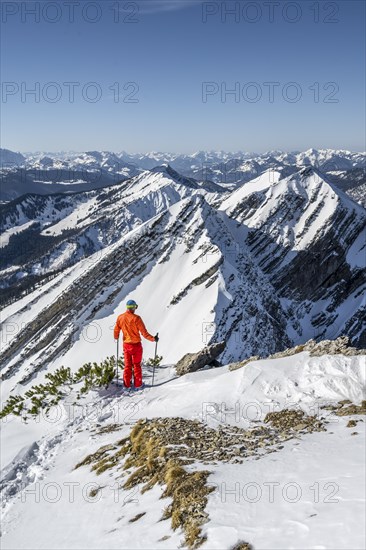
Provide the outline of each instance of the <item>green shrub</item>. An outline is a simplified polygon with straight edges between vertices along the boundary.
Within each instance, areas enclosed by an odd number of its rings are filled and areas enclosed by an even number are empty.
[[[162,359],[163,361],[163,356],[158,356],[157,354],[156,358],[149,358],[146,363],[147,366],[153,366],[157,367],[160,366]]]
[[[14,396],[10,396],[0,414],[0,419],[10,414],[18,416],[22,414],[24,419],[29,415],[36,415],[42,410],[48,412],[51,407],[55,405],[77,385],[82,383],[82,387],[78,389],[76,398],[80,399],[81,394],[86,394],[88,391],[102,387],[107,388],[115,376],[116,357],[112,356],[99,363],[85,363],[76,373],[71,373],[70,368],[61,367],[54,372],[46,374],[47,383],[35,385],[25,392],[24,397],[19,395]],[[119,368],[123,369],[123,361],[120,357],[118,364]]]

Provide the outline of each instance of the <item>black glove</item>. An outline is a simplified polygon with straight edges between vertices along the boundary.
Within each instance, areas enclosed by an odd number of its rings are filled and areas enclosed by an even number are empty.
[[[157,333],[154,338],[156,343],[157,342],[159,341],[159,337]]]

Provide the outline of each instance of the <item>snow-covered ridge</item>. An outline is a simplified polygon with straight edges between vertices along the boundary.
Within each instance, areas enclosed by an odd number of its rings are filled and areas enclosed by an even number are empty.
[[[184,176],[215,183],[232,188],[254,178],[269,169],[281,171],[283,177],[305,166],[312,166],[319,169],[324,173],[334,174],[341,185],[348,189],[364,183],[365,177],[364,171],[366,164],[364,153],[328,149],[322,150],[310,149],[304,152],[289,152],[273,151],[260,154],[241,152],[226,153],[221,151],[215,152],[200,151],[190,155],[168,153],[130,154],[125,152],[91,151],[80,153],[27,153],[23,155],[3,149],[0,152],[0,167],[4,175],[5,190],[9,187],[8,182],[12,182],[13,190],[15,180],[10,178],[9,171],[21,176],[16,172],[22,169],[23,182],[28,175],[27,184],[30,192],[43,192],[39,184],[36,189],[34,179],[39,183],[53,182],[56,193],[59,189],[56,184],[64,183],[69,186],[79,179],[84,177],[85,181],[98,186],[98,182],[108,186],[108,177],[113,178],[115,182],[139,174],[143,170],[151,170],[157,166],[168,165]],[[24,191],[18,182],[17,194],[10,195],[3,190],[3,200],[14,198]],[[361,181],[356,173],[361,170]],[[43,190],[46,193],[51,191]]]
[[[179,346],[163,350],[170,360],[177,360],[189,343],[196,351],[210,341],[228,340],[225,360],[237,360],[257,354],[266,355],[312,338],[334,338],[342,334],[348,334],[356,345],[363,346],[365,335],[363,324],[365,275],[363,267],[365,211],[336,189],[319,173],[308,167],[285,179],[270,170],[230,194],[226,192],[213,193],[201,183],[180,176],[166,166],[142,174],[118,186],[71,196],[29,197],[3,207],[6,232],[19,219],[20,227],[34,219],[34,225],[11,237],[3,249],[5,261],[18,253],[19,245],[31,235],[36,243],[44,243],[29,256],[29,243],[25,248],[21,280],[12,263],[2,265],[5,302],[3,333],[6,337],[2,358],[6,366],[2,376],[12,382],[31,379],[46,367],[44,362],[50,349],[57,365],[63,361],[68,348],[72,350],[68,360],[72,361],[75,347],[81,346],[81,356],[92,350],[83,340],[81,333],[97,321],[105,347],[109,345],[110,327],[121,303],[133,292],[136,299],[145,304],[147,318],[166,332],[168,343],[180,329],[176,319],[190,319],[190,330],[186,327]],[[20,334],[8,335],[6,327],[10,324],[26,327]],[[21,291],[30,293],[20,302],[10,303]],[[57,311],[58,329],[52,328],[52,321]]]
[[[118,240],[129,232],[181,200],[196,193],[206,193],[209,202],[224,191],[218,186],[195,181],[181,176],[167,165],[153,171],[145,171],[140,175],[112,187],[79,193],[42,196],[28,194],[19,199],[1,207],[2,213],[0,241],[4,256],[3,266],[6,270],[12,263],[12,259],[20,248],[20,257],[26,256],[26,261],[22,261],[24,271],[30,275],[44,275],[54,270],[56,263],[58,268],[66,267]],[[30,235],[34,242],[33,250],[28,244]],[[74,246],[65,248],[71,242]]]
[[[122,158],[127,162],[135,163],[145,169],[150,169],[159,164],[172,163],[179,161],[197,161],[204,163],[226,162],[232,159],[242,159],[246,161],[265,159],[271,158],[287,164],[295,164],[300,167],[306,165],[311,165],[320,168],[326,164],[330,167],[326,170],[340,170],[348,168],[365,166],[365,152],[353,152],[345,150],[319,149],[312,148],[303,152],[297,151],[293,152],[271,151],[260,154],[240,151],[235,152],[213,151],[199,151],[192,154],[181,154],[164,152],[138,153],[132,154],[124,151],[117,153],[108,151],[68,152],[59,152],[17,153],[4,149],[0,150],[1,154],[0,159],[1,165],[20,166],[39,167],[50,164],[50,160],[54,159],[58,166],[65,166],[68,162],[77,165],[103,165],[111,166],[115,163],[122,162]],[[145,164],[150,161],[150,165]]]

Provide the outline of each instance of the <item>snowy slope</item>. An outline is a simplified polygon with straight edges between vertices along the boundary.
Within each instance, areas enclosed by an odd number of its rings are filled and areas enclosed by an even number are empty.
[[[171,502],[169,498],[160,499],[164,487],[156,486],[142,495],[141,485],[129,490],[121,488],[125,475],[116,467],[98,476],[87,466],[74,470],[75,465],[102,446],[120,440],[140,418],[179,416],[202,421],[215,428],[228,425],[247,429],[257,427],[267,413],[287,407],[298,407],[309,413],[327,417],[327,431],[303,435],[285,442],[271,453],[246,458],[243,464],[216,461],[203,464],[198,462],[188,468],[210,470],[209,483],[216,489],[207,497],[208,522],[202,527],[207,539],[201,549],[229,549],[242,540],[250,543],[254,549],[340,549],[355,550],[364,548],[365,493],[364,476],[365,446],[365,424],[360,422],[355,430],[346,427],[349,417],[339,417],[318,407],[347,398],[358,404],[365,396],[365,357],[322,356],[310,358],[307,352],[286,358],[258,361],[231,373],[226,367],[194,373],[174,380],[174,372],[166,366],[157,371],[156,386],[129,398],[116,388],[90,393],[75,406],[71,395],[47,416],[25,423],[11,416],[3,426],[2,464],[3,492],[2,549],[83,549],[140,548],[169,549],[181,547],[183,535],[180,529],[172,531],[169,520],[161,521],[164,508]],[[119,431],[98,435],[95,431],[118,422]],[[89,492],[98,487],[100,491],[93,498]],[[145,514],[138,521],[130,522],[138,514]],[[151,377],[151,371],[145,371],[146,381]]]

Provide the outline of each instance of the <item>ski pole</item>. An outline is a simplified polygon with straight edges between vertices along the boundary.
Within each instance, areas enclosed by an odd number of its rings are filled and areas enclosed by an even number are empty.
[[[119,352],[119,337],[117,340],[117,346],[116,363],[116,367],[117,381],[116,385],[118,386],[118,368]]]
[[[152,382],[152,386],[154,386],[154,382],[155,366],[157,354],[157,349],[158,341],[156,341],[155,348],[155,353],[153,367],[153,373]],[[158,336],[158,333],[155,335]]]

